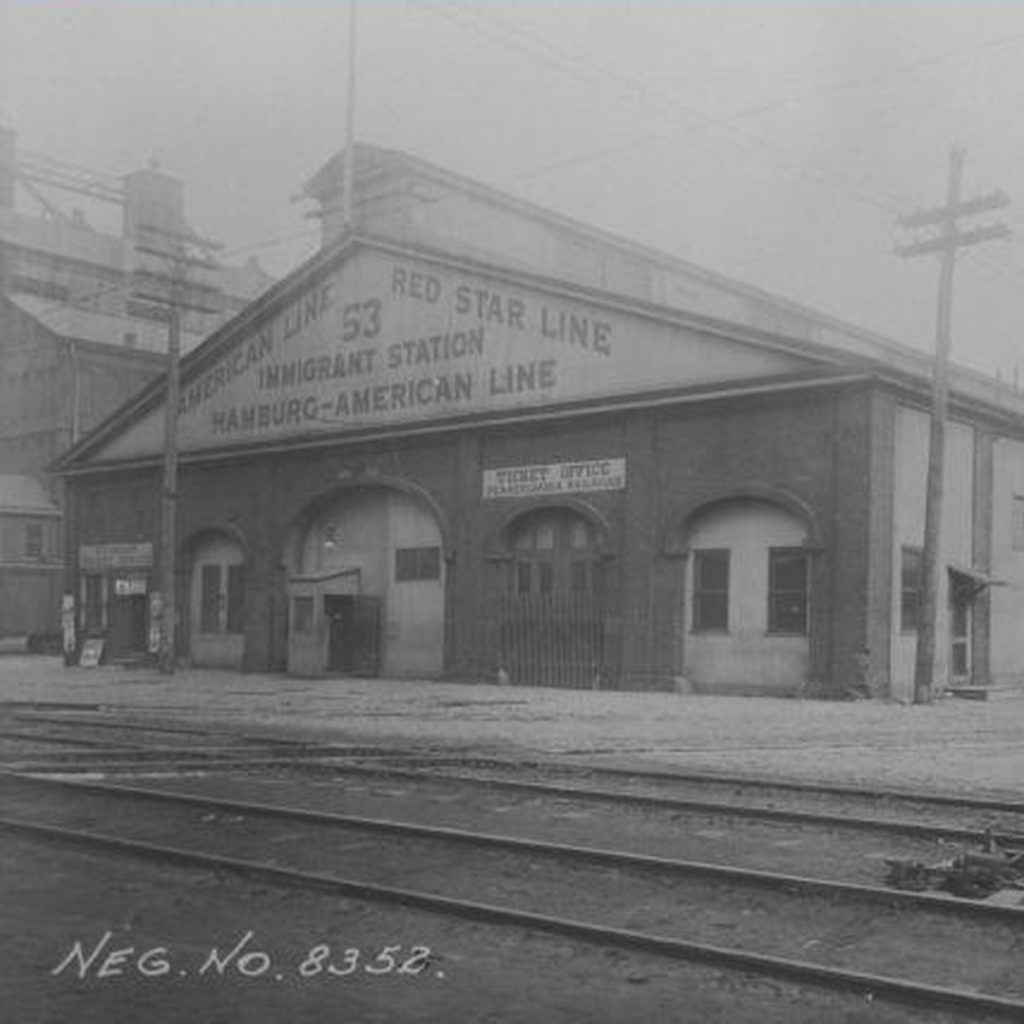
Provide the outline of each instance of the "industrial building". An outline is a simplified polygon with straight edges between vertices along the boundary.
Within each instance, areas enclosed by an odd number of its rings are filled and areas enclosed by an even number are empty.
[[[40,557],[36,555],[31,577],[9,567],[9,558],[0,567],[0,589],[20,596],[17,614],[0,605],[0,637],[54,631],[60,618],[59,583],[55,601],[49,580],[61,577],[63,545],[59,538],[62,495],[47,466],[166,367],[168,340],[167,304],[174,286],[182,314],[182,348],[189,350],[272,282],[254,260],[237,266],[214,260],[200,271],[190,268],[189,281],[175,285],[172,262],[158,254],[161,246],[171,253],[181,239],[209,246],[186,222],[183,182],[152,165],[119,178],[20,149],[13,131],[0,128],[0,473],[33,481],[32,491],[44,503],[40,516],[22,525],[34,536],[37,529],[58,534]],[[14,544],[19,551],[28,544],[27,533]],[[22,501],[27,489],[10,485]]]
[[[346,230],[337,213],[344,163],[335,157],[305,187],[323,213],[323,246],[313,258],[240,312],[184,358],[177,416],[180,457],[176,531],[177,656],[194,664],[311,674],[470,679],[533,685],[840,697],[865,686],[877,697],[909,698],[912,687],[927,454],[930,361],[925,355],[791,302],[569,220],[407,155],[362,145],[355,154],[356,230]],[[1024,674],[1024,398],[979,374],[953,371],[939,629],[941,685],[1018,685]],[[158,511],[165,415],[163,382],[157,379],[82,440],[58,463],[70,500],[65,559],[80,630],[105,635],[116,650],[144,650],[152,644],[160,530]]]

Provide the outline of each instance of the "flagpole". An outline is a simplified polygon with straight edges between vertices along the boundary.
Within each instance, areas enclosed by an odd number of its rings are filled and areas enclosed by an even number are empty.
[[[345,227],[350,230],[355,224],[353,191],[355,168],[355,130],[357,27],[357,0],[349,0],[348,51],[348,82],[346,102],[346,114],[343,180],[343,216]]]

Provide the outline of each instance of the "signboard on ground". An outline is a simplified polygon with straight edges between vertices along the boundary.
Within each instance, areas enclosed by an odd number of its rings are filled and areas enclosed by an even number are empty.
[[[79,660],[79,666],[85,668],[99,667],[105,644],[104,639],[90,639],[83,642]]]

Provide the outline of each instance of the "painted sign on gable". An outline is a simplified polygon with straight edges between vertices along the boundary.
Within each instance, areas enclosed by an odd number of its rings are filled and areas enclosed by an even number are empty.
[[[802,360],[626,312],[508,283],[487,276],[365,250],[291,300],[202,371],[183,380],[179,404],[179,445],[185,451],[487,412],[536,408],[580,399],[783,372],[807,365]],[[99,459],[159,453],[162,440],[162,410],[156,410],[99,452]]]

